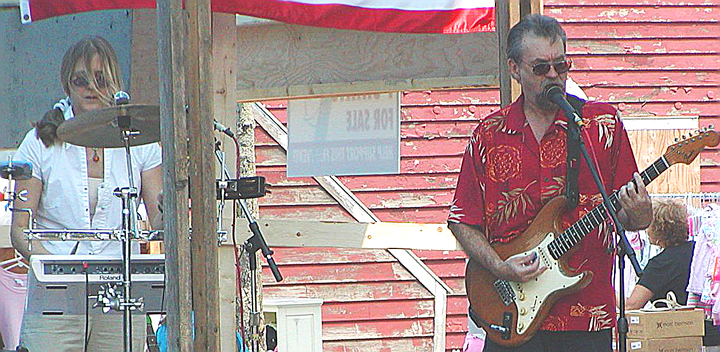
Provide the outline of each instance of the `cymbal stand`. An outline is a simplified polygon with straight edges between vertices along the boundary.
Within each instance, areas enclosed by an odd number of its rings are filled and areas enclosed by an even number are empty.
[[[123,288],[121,297],[117,297],[116,290],[111,287],[98,293],[98,302],[95,306],[102,306],[105,312],[108,308],[123,311],[123,341],[124,351],[128,352],[132,351],[132,318],[131,311],[143,308],[143,298],[131,299],[131,261],[132,239],[138,237],[137,228],[137,205],[136,200],[139,194],[134,182],[130,146],[130,138],[139,135],[139,131],[131,129],[131,118],[123,108],[117,120],[125,150],[129,186],[115,189],[114,195],[122,199],[122,234],[121,239],[123,250],[123,279],[122,283]]]

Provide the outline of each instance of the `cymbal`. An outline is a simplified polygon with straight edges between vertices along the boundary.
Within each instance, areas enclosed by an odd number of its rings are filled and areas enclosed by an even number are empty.
[[[114,106],[90,111],[63,122],[57,129],[57,135],[60,140],[76,145],[95,148],[113,148],[124,147],[124,142],[117,118],[121,116],[130,116],[130,130],[137,133],[132,135],[129,139],[130,146],[142,145],[160,141],[159,107],[154,105],[139,105],[128,104],[126,105]]]

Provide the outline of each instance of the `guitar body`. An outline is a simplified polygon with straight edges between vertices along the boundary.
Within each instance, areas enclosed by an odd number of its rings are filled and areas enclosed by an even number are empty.
[[[566,198],[557,196],[545,205],[525,232],[508,243],[496,243],[491,246],[503,260],[515,256],[521,256],[537,251],[541,265],[548,268],[543,274],[531,281],[524,283],[504,281],[499,283],[497,277],[471,259],[467,264],[465,282],[470,308],[475,315],[472,319],[487,331],[487,337],[496,343],[505,346],[516,346],[527,342],[539,328],[555,302],[562,296],[579,291],[590,283],[593,275],[590,271],[573,272],[562,257],[558,260],[553,259],[546,247],[561,232],[560,217],[565,209]],[[502,333],[490,325],[509,327],[509,333]]]

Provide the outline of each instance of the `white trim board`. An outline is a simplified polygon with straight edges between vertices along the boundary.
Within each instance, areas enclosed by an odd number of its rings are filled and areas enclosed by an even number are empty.
[[[654,130],[683,129],[681,130],[695,129],[699,128],[699,116],[623,116],[622,120],[625,126],[626,130]]]

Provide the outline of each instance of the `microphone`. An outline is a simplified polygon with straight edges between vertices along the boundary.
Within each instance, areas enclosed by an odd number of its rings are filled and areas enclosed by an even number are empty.
[[[119,91],[113,95],[114,99],[115,106],[128,104],[130,99],[129,94],[123,91]]]
[[[213,125],[215,130],[219,132],[223,133],[232,138],[234,138],[234,133],[229,129],[231,128],[226,127],[215,120],[213,120]]]
[[[577,125],[581,126],[583,123],[582,119],[580,118],[575,110],[566,99],[566,95],[561,86],[553,85],[546,88],[543,93],[546,98],[554,103],[561,108],[568,119],[572,119]]]

